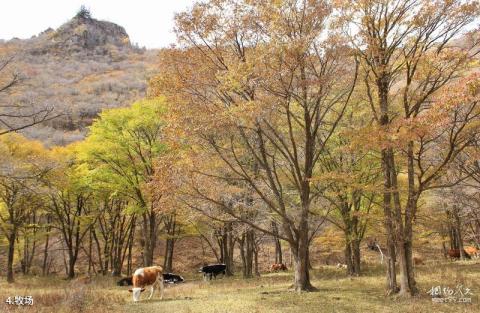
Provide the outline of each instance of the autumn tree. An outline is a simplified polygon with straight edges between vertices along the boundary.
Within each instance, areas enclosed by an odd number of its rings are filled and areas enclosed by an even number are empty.
[[[371,108],[372,116],[378,126],[372,131],[380,136],[375,137],[380,146],[384,185],[383,203],[386,231],[389,235],[387,245],[390,258],[388,274],[388,292],[397,292],[395,260],[399,261],[399,291],[401,295],[411,295],[417,292],[414,276],[412,256],[413,221],[416,214],[418,201],[422,193],[436,185],[437,179],[468,142],[465,126],[476,118],[471,102],[467,104],[466,111],[446,105],[448,113],[444,111],[443,100],[437,97],[450,82],[462,75],[472,56],[475,43],[474,37],[467,36],[467,44],[463,46],[453,43],[465,29],[479,14],[478,1],[425,1],[413,0],[375,1],[366,0],[357,2],[337,1],[338,19],[361,61],[362,77],[368,99],[365,103]],[[404,194],[398,180],[399,158],[405,160],[408,183]],[[442,145],[438,158],[432,158],[430,146]],[[438,124],[439,119],[428,119],[443,112],[442,123]],[[408,199],[402,204],[403,194]],[[434,132],[425,132],[426,127]],[[438,105],[432,106],[432,100]],[[459,116],[458,109],[462,111]]]
[[[173,266],[175,246],[179,240],[189,232],[185,222],[189,213],[185,210],[185,206],[181,200],[181,191],[186,181],[185,179],[188,174],[187,167],[188,159],[177,139],[176,133],[171,127],[168,132],[164,131],[164,142],[169,144],[169,152],[156,158],[154,164],[155,173],[151,181],[148,186],[148,190],[150,194],[154,195],[154,207],[157,212],[161,214],[163,235],[165,242],[164,261],[163,266],[165,271],[169,272],[173,271]]]
[[[360,118],[362,111],[358,104],[349,108],[345,117],[341,123],[341,132],[331,140],[327,146],[327,152],[320,157],[321,171],[313,180],[313,187],[319,190],[323,190],[322,197],[332,206],[333,211],[328,217],[329,221],[343,231],[345,240],[345,262],[347,266],[347,272],[351,275],[360,275],[361,271],[360,252],[360,245],[366,232],[369,220],[369,215],[378,199],[377,193],[381,168],[380,164],[371,150],[363,148],[356,142],[354,132],[368,123]],[[361,112],[360,114],[354,114],[354,112]]]
[[[53,153],[57,156],[57,168],[43,181],[49,190],[48,194],[50,202],[49,207],[49,211],[52,217],[52,228],[58,231],[61,235],[62,241],[68,254],[68,262],[66,265],[66,274],[71,280],[75,275],[75,267],[80,253],[83,240],[90,231],[91,227],[96,223],[100,210],[95,207],[93,199],[94,197],[94,185],[90,174],[77,158],[74,145],[64,148],[56,148]]]
[[[165,101],[159,97],[155,99],[138,101],[129,107],[102,111],[98,120],[91,126],[89,136],[78,147],[80,160],[86,165],[98,182],[102,183],[113,192],[133,202],[135,207],[132,213],[139,213],[143,240],[143,246],[144,266],[153,265],[154,252],[156,245],[160,221],[155,205],[156,200],[163,195],[148,192],[148,185],[152,180],[155,171],[154,160],[167,152],[167,146],[162,142],[164,123],[162,116],[165,111]]]
[[[121,276],[125,260],[127,258],[127,274],[131,274],[131,261],[132,257],[131,252],[136,226],[137,215],[131,212],[132,207],[127,199],[120,197],[113,191],[106,189],[96,193],[95,200],[101,208],[96,225],[91,230],[90,235],[91,237],[88,248],[89,261],[94,268],[94,263],[93,243],[95,247],[98,260],[98,269],[105,276],[111,269],[111,274],[115,276]]]
[[[356,68],[354,60],[335,32],[328,29],[326,24],[332,10],[327,1],[293,1],[261,2],[225,0],[194,4],[192,9],[176,16],[176,31],[180,47],[174,50],[164,51],[161,64],[162,74],[151,81],[151,93],[165,94],[173,104],[189,134],[194,135],[191,145],[199,148],[203,156],[214,159],[218,166],[208,169],[200,166],[196,173],[200,175],[192,195],[253,228],[272,235],[271,221],[275,220],[280,227],[278,237],[288,242],[295,261],[294,289],[298,291],[312,290],[309,273],[309,245],[321,222],[319,193],[311,189],[311,179],[318,170],[320,156],[342,117],[354,85]],[[222,195],[212,193],[204,178],[229,185]],[[237,192],[239,188],[243,190],[243,199],[230,192]],[[257,219],[251,219],[249,212],[256,212]]]
[[[48,153],[40,143],[28,140],[21,136],[16,134],[9,134],[2,137],[0,141],[0,228],[8,240],[7,273],[7,280],[10,284],[14,281],[13,270],[15,247],[18,237],[20,229],[25,226],[32,212],[39,209],[43,204],[40,191],[41,187],[40,181],[52,169],[52,164],[49,160]]]

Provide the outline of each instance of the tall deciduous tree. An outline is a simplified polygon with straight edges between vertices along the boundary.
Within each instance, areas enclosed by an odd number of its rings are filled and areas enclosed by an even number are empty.
[[[442,100],[438,99],[439,105],[431,106],[433,99],[449,82],[461,75],[473,54],[471,49],[475,46],[474,37],[470,37],[464,47],[452,43],[479,14],[479,5],[477,1],[374,0],[356,1],[337,1],[339,20],[362,62],[368,103],[372,110],[372,115],[378,126],[375,130],[379,137],[375,137],[380,144],[384,183],[383,201],[386,231],[389,235],[387,245],[390,258],[388,276],[388,288],[390,292],[397,292],[395,260],[399,261],[399,291],[403,296],[417,293],[413,270],[412,251],[413,222],[416,213],[418,200],[423,191],[430,188],[446,167],[464,147],[463,132],[465,123],[455,118],[457,114],[453,108],[447,114],[454,119],[440,126],[447,128],[438,128],[437,120],[433,120],[429,127],[434,127],[440,132],[435,135],[413,130],[416,124],[424,125],[429,123],[421,116],[430,114],[434,115],[443,111]],[[402,204],[402,191],[398,181],[398,158],[405,158],[407,166],[408,184],[406,192],[407,202]],[[442,141],[446,144],[439,158],[432,159],[427,144],[434,145]],[[475,113],[462,112],[468,123],[475,119]]]
[[[78,160],[74,146],[70,146],[65,148],[56,148],[53,152],[57,157],[57,167],[45,181],[49,189],[50,206],[49,210],[53,220],[52,227],[60,233],[68,255],[68,263],[65,270],[66,270],[67,277],[71,279],[75,277],[75,268],[79,255],[83,240],[97,221],[100,211],[94,204],[94,193],[95,191],[92,177],[84,165]]]
[[[336,33],[326,28],[331,9],[329,1],[260,1],[218,0],[196,4],[188,11],[176,16],[176,27],[180,48],[164,52],[162,60],[162,74],[151,82],[153,94],[164,94],[171,99],[179,116],[183,117],[181,125],[192,126],[187,130],[196,135],[193,142],[207,158],[213,158],[222,168],[203,168],[200,163],[197,173],[214,181],[226,183],[230,186],[222,195],[212,193],[205,184],[195,184],[194,189],[198,198],[213,204],[224,212],[258,230],[271,234],[271,220],[277,221],[280,230],[278,237],[289,243],[295,265],[294,288],[298,291],[311,290],[309,270],[309,245],[321,222],[318,216],[321,209],[319,193],[311,189],[311,179],[318,170],[320,156],[342,117],[356,79],[356,64]],[[234,194],[239,188],[243,190],[245,199],[237,199]],[[256,212],[257,219],[249,219],[251,209]]]
[[[26,224],[31,213],[42,205],[41,198],[39,192],[41,187],[40,180],[50,171],[52,165],[48,156],[48,151],[38,142],[29,141],[20,135],[14,134],[9,134],[2,137],[0,141],[0,228],[8,239],[7,280],[10,283],[14,281],[13,270],[15,246],[20,228]]]
[[[154,160],[167,152],[167,145],[162,142],[164,123],[162,116],[165,112],[165,103],[163,99],[157,97],[156,99],[144,100],[134,103],[131,107],[104,111],[91,127],[89,135],[84,142],[79,145],[78,150],[82,161],[88,166],[98,183],[106,185],[109,189],[134,202],[141,217],[142,228],[144,265],[148,266],[153,264],[154,253],[160,221],[158,212],[155,208],[155,199],[163,195],[148,193],[148,185],[152,180],[154,173]]]

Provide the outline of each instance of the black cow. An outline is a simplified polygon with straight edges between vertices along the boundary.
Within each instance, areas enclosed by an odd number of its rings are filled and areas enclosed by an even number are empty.
[[[117,282],[117,285],[120,286],[132,286],[133,284],[131,275],[130,277],[127,277],[123,278]]]
[[[224,264],[215,264],[211,265],[207,265],[202,267],[199,272],[203,273],[204,277],[204,279],[208,279],[210,280],[214,277],[216,280],[217,275],[222,274],[223,274],[224,277],[226,273],[226,265]]]
[[[164,272],[163,277],[165,283],[174,284],[184,282],[184,278],[182,276],[171,273],[165,273]],[[117,283],[118,286],[132,286],[133,284],[131,275],[130,277],[126,277],[121,279]]]
[[[182,276],[170,273],[165,273],[164,272],[163,277],[165,283],[173,284],[180,283],[184,282],[184,278]]]

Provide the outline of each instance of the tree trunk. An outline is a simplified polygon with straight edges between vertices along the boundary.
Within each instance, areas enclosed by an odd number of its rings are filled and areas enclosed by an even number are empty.
[[[222,233],[221,240],[222,260],[226,266],[226,276],[233,276],[234,268],[233,258],[234,246],[235,241],[233,240],[232,227],[232,222],[226,222],[223,228]]]
[[[381,162],[384,182],[383,191],[384,226],[387,234],[387,252],[388,256],[387,275],[387,294],[396,293],[398,289],[396,281],[396,273],[395,264],[396,260],[395,247],[395,234],[394,215],[392,212],[392,167],[395,167],[393,156],[393,150],[390,146],[389,148],[383,148],[381,152],[382,156]],[[379,125],[386,129],[391,122],[389,114],[389,93],[391,78],[388,72],[384,72],[377,78],[376,83],[378,91],[378,95],[380,111],[380,116]],[[384,55],[385,51],[378,51],[379,55]]]
[[[413,240],[413,221],[415,217],[417,208],[417,200],[421,191],[415,189],[415,178],[414,161],[415,163],[413,148],[413,143],[411,140],[408,145],[407,153],[408,165],[408,196],[405,211],[404,247],[403,245],[406,265],[406,275],[408,279],[408,290],[410,291],[410,295],[414,295],[418,293],[414,276],[414,274],[412,244]]]
[[[353,276],[354,274],[354,268],[353,259],[352,246],[348,235],[346,235],[345,238],[345,243],[344,254],[345,262],[347,266],[347,271],[349,275]]]
[[[127,267],[127,276],[130,276],[132,272],[132,266],[133,268],[132,259],[132,252],[135,234],[136,222],[136,217],[133,217],[132,224],[130,231],[130,233],[128,243],[128,248]]]
[[[7,269],[7,282],[9,283],[13,283],[14,281],[13,263],[14,259],[15,244],[16,236],[16,231],[14,228],[8,238],[9,247],[8,248]]]
[[[75,266],[77,258],[77,253],[71,250],[69,252],[68,268],[68,272],[67,276],[69,279],[73,279],[75,276]]]
[[[247,264],[245,252],[245,238],[246,236],[244,232],[241,237],[238,241],[239,244],[240,258],[242,262],[242,272],[243,278],[246,278],[247,274]]]
[[[50,215],[47,215],[47,219],[46,238],[45,243],[43,256],[42,271],[42,276],[44,276],[48,274],[47,267],[48,258],[48,254],[50,234],[50,224],[51,220]]]
[[[104,263],[102,266],[102,275],[106,275],[109,267],[111,254],[110,253],[110,244],[112,244],[112,242],[110,242],[111,235],[110,231],[107,235],[106,233],[104,237],[105,238],[104,242],[103,253],[103,259]]]
[[[283,260],[282,249],[280,240],[278,236],[278,228],[275,222],[273,220],[272,225],[272,230],[274,234],[275,250],[275,263],[278,264],[283,264]]]
[[[352,249],[353,255],[352,254],[353,261],[353,265],[354,273],[357,277],[358,276],[361,274],[361,259],[360,244],[360,240],[358,239],[352,241]]]
[[[311,285],[309,271],[309,248],[308,227],[300,227],[298,235],[298,239],[295,245],[291,245],[291,252],[293,256],[294,266],[294,287],[295,291],[299,292],[306,291],[312,291],[316,289]]]
[[[396,254],[399,266],[400,282],[400,287],[399,294],[402,296],[411,296],[413,292],[410,287],[411,284],[415,284],[410,281],[410,277],[413,277],[413,272],[411,276],[408,269],[408,261],[407,259],[408,255],[406,251],[406,244],[405,226],[402,219],[402,211],[399,192],[396,169],[395,166],[395,160],[393,152],[388,155],[389,156],[391,175],[391,185],[394,207],[393,214],[396,233],[395,231]]]
[[[454,205],[452,210],[454,218],[455,226],[456,230],[458,247],[460,254],[460,259],[465,261],[466,257],[463,243],[462,232],[461,219],[459,213],[459,209]]]
[[[239,241],[240,251],[242,262],[242,273],[244,279],[253,278],[254,241],[255,240],[254,233],[253,229],[248,229],[243,233],[241,238]]]
[[[308,266],[307,253],[308,248],[303,247],[292,251],[292,253],[294,260],[294,287],[295,291],[299,292],[306,291],[312,291],[316,289],[311,285],[310,280],[309,270]]]
[[[176,235],[177,229],[176,218],[175,214],[171,214],[165,218],[165,227],[167,235],[166,243],[165,248],[164,267],[165,271],[170,272],[173,270],[173,264],[174,248],[176,240]]]
[[[247,271],[247,278],[253,278],[253,262],[255,239],[255,234],[253,229],[249,229],[246,234],[246,251]]]
[[[156,227],[157,229],[156,220],[156,214],[152,210],[148,213],[144,213],[143,216],[144,228],[143,226],[144,236],[144,240],[145,242],[143,254],[144,260],[144,266],[152,266],[153,264],[155,247],[156,245]]]
[[[101,274],[105,273],[106,269],[104,269],[104,265],[101,251],[101,247],[100,243],[96,234],[95,228],[92,227],[91,232],[92,235],[96,245],[97,254],[98,258],[98,263],[100,267],[100,269],[99,270],[103,273]]]
[[[384,223],[387,235],[387,254],[388,258],[387,267],[387,294],[396,293],[398,289],[396,279],[396,270],[395,266],[396,260],[393,219],[391,205],[391,172],[390,168],[391,164],[389,158],[389,154],[393,152],[389,149],[384,149],[382,152],[382,167],[384,178],[383,204],[384,214]]]
[[[164,269],[166,272],[170,272],[173,271],[173,259],[174,251],[175,239],[171,238],[169,238],[167,239],[166,240],[165,254],[164,263]]]
[[[92,241],[93,241],[92,237],[92,232],[90,229],[89,235],[89,239],[88,256],[88,273],[90,276],[93,262],[92,257],[92,248],[93,244]]]
[[[258,255],[259,253],[258,248],[257,246],[254,250],[254,266],[255,276],[259,277],[262,275],[260,275],[258,259]]]

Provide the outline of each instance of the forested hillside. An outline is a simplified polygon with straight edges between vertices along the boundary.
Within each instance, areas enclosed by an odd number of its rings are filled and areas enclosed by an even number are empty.
[[[4,112],[16,107],[54,108],[52,115],[62,114],[61,116],[50,121],[23,131],[29,138],[40,140],[49,145],[63,145],[84,138],[87,127],[102,109],[124,106],[145,96],[147,79],[151,75],[157,52],[131,45],[127,32],[122,27],[109,22],[95,20],[86,10],[78,14],[56,30],[48,29],[29,39],[24,40],[16,39],[0,42],[0,61],[10,60],[8,66],[3,70],[1,79],[7,79],[7,72],[17,74],[19,81],[14,88],[10,89],[8,94],[0,93],[0,99]],[[14,123],[22,123],[20,119]],[[5,109],[5,105],[12,106]]]

